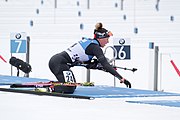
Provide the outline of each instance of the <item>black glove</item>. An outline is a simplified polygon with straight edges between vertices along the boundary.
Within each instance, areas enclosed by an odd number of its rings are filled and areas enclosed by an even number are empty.
[[[103,67],[101,63],[99,63],[97,59],[94,59],[90,62],[86,62],[87,65],[85,67],[88,69],[96,69],[106,71]]]
[[[79,66],[83,63],[82,62],[77,60],[78,61],[76,61],[67,65],[70,67]]]
[[[131,84],[128,80],[124,80],[124,84],[129,88],[131,88]]]
[[[120,83],[124,83],[128,88],[131,88],[131,84],[128,80],[124,79],[123,81],[120,81]]]
[[[88,65],[84,66],[88,69],[97,69],[97,64],[99,63],[97,59],[92,59],[94,60],[91,60],[84,63]]]
[[[96,67],[96,69],[106,71],[103,67],[101,63],[98,63]]]

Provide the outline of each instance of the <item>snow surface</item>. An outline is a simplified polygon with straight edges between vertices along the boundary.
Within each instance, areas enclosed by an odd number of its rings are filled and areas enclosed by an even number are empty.
[[[49,96],[41,96],[33,95],[18,93],[0,92],[0,116],[1,120],[39,120],[37,119],[46,120],[59,119],[68,120],[76,119],[79,120],[94,120],[98,119],[104,120],[102,119],[119,120],[168,120],[172,119],[175,120],[179,120],[180,114],[180,107],[173,107],[157,105],[144,104],[134,103],[130,103],[126,101],[157,100],[180,100],[180,96],[148,97],[114,98],[96,98],[92,100],[79,99],[71,98],[53,97]]]
[[[37,120],[39,119],[44,120],[57,119],[70,120],[74,119],[81,120],[94,120],[98,119],[123,120],[167,120],[171,119],[175,120],[179,120],[180,114],[180,93],[168,93],[159,91],[141,90],[138,89],[107,86],[101,86],[95,85],[94,87],[90,87],[78,86],[74,94],[77,95],[87,95],[96,98],[92,100],[82,99],[68,98],[37,95],[33,95],[27,94],[6,92],[0,91],[0,120]],[[9,85],[4,85],[3,83],[10,83],[15,82],[13,83],[32,81],[47,81],[44,79],[28,78],[24,78],[9,76],[0,76],[0,80],[2,83],[0,88],[9,88]]]

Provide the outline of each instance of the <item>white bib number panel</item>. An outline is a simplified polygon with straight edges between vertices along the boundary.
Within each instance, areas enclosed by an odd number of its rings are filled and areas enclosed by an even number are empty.
[[[75,80],[73,73],[70,71],[63,71],[63,75],[64,75],[65,82],[73,82],[74,84]]]

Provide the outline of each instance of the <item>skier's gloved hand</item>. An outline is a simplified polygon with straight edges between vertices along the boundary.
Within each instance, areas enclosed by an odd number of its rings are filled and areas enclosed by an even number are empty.
[[[71,67],[78,66],[82,64],[82,62],[77,60],[76,61],[70,64],[68,64],[70,68]]]
[[[124,78],[123,77],[120,81],[120,83],[124,83],[128,88],[131,88],[131,83],[127,80]]]
[[[131,88],[131,84],[128,80],[124,80],[124,84],[129,88]]]
[[[95,63],[89,63],[91,64],[87,64],[85,67],[88,69],[96,69],[97,64]]]
[[[85,67],[88,69],[97,69],[97,64],[99,63],[97,59],[93,59],[93,60],[85,62],[85,64],[87,64]]]
[[[103,64],[99,63],[97,59],[94,59],[89,62],[85,62],[87,63],[86,68],[89,69],[96,69],[105,71],[105,70],[102,65]]]
[[[96,69],[101,70],[105,72],[107,72],[106,68],[105,70],[101,63],[98,63],[96,67]]]

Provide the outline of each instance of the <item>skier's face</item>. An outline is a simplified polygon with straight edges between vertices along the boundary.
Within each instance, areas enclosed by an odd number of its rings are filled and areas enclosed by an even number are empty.
[[[98,39],[98,40],[102,48],[103,47],[108,43],[109,43],[109,37],[105,38]]]

